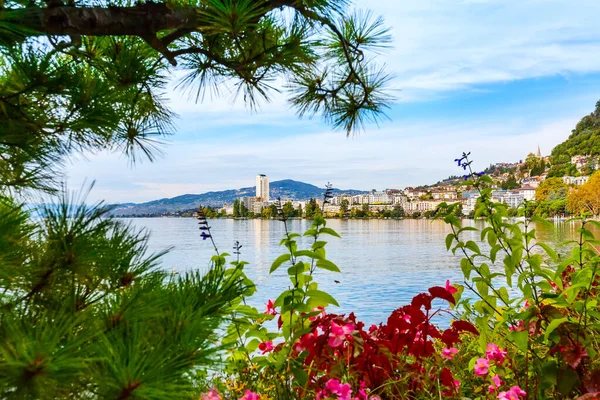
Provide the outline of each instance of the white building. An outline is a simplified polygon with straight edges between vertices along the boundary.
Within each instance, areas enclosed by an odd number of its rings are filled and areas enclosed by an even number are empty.
[[[575,177],[571,176],[567,176],[562,178],[564,183],[568,185],[568,184],[572,184],[576,186],[579,186],[585,184],[589,180],[589,176],[581,176]]]
[[[391,204],[392,202],[392,197],[385,192],[380,192],[372,191],[368,196],[368,204]]]
[[[475,210],[477,199],[481,196],[478,194],[470,196],[469,196],[464,204],[463,209],[463,213],[467,215]]]
[[[536,190],[534,187],[530,186],[523,186],[522,188],[518,189],[518,193],[522,196],[524,200],[531,201],[535,200],[535,196]]]
[[[503,195],[500,199],[501,202],[507,204],[509,208],[518,208],[523,202],[525,200],[524,195],[517,191],[513,191],[507,193]]]
[[[268,179],[266,175],[261,174],[256,176],[256,197],[262,199],[262,201],[264,201],[268,202],[269,200],[269,183]]]
[[[524,186],[528,186],[534,188],[534,189],[538,187],[540,183],[540,179],[539,181],[538,177],[526,177],[521,180],[521,184]]]

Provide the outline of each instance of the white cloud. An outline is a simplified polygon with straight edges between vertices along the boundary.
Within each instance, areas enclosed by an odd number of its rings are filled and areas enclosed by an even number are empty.
[[[84,177],[98,178],[98,184],[92,196],[113,202],[144,201],[186,193],[252,186],[255,173],[265,173],[273,179],[292,178],[320,185],[329,180],[339,187],[365,189],[430,183],[460,171],[452,167],[452,159],[464,150],[473,151],[477,168],[483,168],[491,162],[518,160],[540,145],[546,153],[565,138],[582,114],[583,101],[550,99],[538,94],[533,117],[519,105],[509,106],[510,100],[504,100],[502,112],[493,118],[478,117],[475,111],[464,110],[458,118],[438,117],[434,108],[425,102],[419,116],[387,124],[380,130],[374,129],[353,138],[345,139],[343,133],[324,131],[321,124],[296,118],[285,102],[285,95],[275,93],[271,103],[264,104],[257,113],[250,112],[240,100],[231,104],[231,97],[207,98],[197,105],[182,92],[174,91],[172,82],[168,93],[174,110],[183,116],[178,124],[182,132],[174,136],[163,157],[155,163],[129,167],[122,156],[102,154],[75,162],[69,169],[71,187],[77,187]],[[380,58],[396,76],[393,86],[399,91],[400,102],[414,102],[443,97],[451,101],[454,94],[469,91],[486,92],[487,84],[558,75],[569,76],[600,72],[600,26],[596,20],[600,12],[600,3],[596,0],[390,0],[371,2],[355,0],[357,8],[369,8],[382,15],[393,29],[394,49]],[[555,102],[552,111],[544,111],[544,103]]]
[[[252,186],[256,173],[265,173],[273,180],[289,178],[319,185],[331,181],[336,187],[362,189],[381,188],[431,183],[461,171],[454,167],[452,160],[463,151],[472,151],[476,169],[484,169],[489,163],[522,159],[539,145],[547,152],[563,139],[578,118],[570,118],[539,126],[532,130],[517,122],[489,125],[482,132],[480,120],[468,124],[422,123],[371,131],[345,140],[340,133],[328,132],[295,135],[287,138],[259,138],[241,143],[213,144],[173,142],[161,161],[141,167],[129,168],[121,156],[102,154],[88,157],[89,161],[79,161],[70,169],[70,187],[77,187],[86,176],[97,176],[97,188],[92,194],[92,199],[103,198],[110,202],[139,202],[185,194]]]
[[[435,90],[440,91],[465,87],[470,85],[492,83],[559,74],[600,72],[600,26],[595,20],[600,10],[600,3],[592,0],[569,1],[565,0],[506,0],[484,1],[410,0],[373,2],[367,5],[386,17],[386,22],[393,27],[395,49],[388,57],[388,63],[398,77],[395,85],[408,92],[422,90]]]
[[[600,25],[596,22],[600,11],[600,2],[593,0],[402,0],[389,0],[373,2],[354,0],[355,8],[367,8],[384,17],[394,36],[393,50],[378,57],[396,77],[392,87],[403,91],[398,94],[400,103],[428,99],[441,92],[494,83],[547,76],[600,72]],[[263,120],[292,117],[293,112],[287,103],[282,77],[271,84],[275,87],[282,89],[283,93],[271,92],[271,102],[261,101],[258,116],[248,109],[241,96],[234,100],[235,89],[229,84],[220,86],[221,94],[213,97],[208,95],[196,105],[194,90],[175,90],[175,85],[186,72],[176,71],[167,91],[173,108],[177,113],[202,115],[216,113],[221,115],[235,113],[234,123],[256,123]]]

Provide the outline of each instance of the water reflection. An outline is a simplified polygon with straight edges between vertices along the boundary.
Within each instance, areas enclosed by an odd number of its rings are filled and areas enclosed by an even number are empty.
[[[339,232],[343,239],[328,237],[327,256],[343,270],[341,275],[328,272],[320,272],[317,280],[322,288],[334,295],[341,305],[341,312],[355,311],[358,317],[367,323],[382,323],[392,310],[409,302],[414,295],[433,285],[443,285],[446,280],[462,281],[462,273],[459,267],[460,255],[454,256],[445,250],[445,237],[451,230],[442,221],[414,220],[329,220],[328,225]],[[210,220],[215,240],[220,249],[231,254],[234,241],[238,240],[243,246],[241,250],[241,259],[248,261],[247,274],[258,284],[258,292],[251,302],[260,307],[289,286],[285,267],[269,276],[270,266],[273,260],[285,250],[278,245],[285,232],[282,222],[262,220]],[[205,269],[212,254],[211,246],[201,240],[195,219],[156,218],[152,219],[131,219],[134,225],[146,227],[152,231],[150,247],[154,252],[173,245],[175,249],[164,257],[162,262],[165,269]],[[576,237],[576,224],[561,223],[553,230],[541,224],[535,226],[540,240],[554,244]],[[310,225],[310,221],[294,220],[289,222],[289,230],[303,233]],[[479,232],[466,232],[469,239],[479,241]],[[465,224],[483,228],[483,222],[465,221]],[[306,247],[310,246],[310,238],[299,238]],[[482,252],[488,244],[481,244]]]

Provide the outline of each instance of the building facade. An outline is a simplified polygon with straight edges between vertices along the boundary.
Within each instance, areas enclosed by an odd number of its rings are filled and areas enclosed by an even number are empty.
[[[261,174],[256,176],[256,197],[261,199],[263,201],[268,202],[269,200],[269,183],[268,179],[266,175]]]

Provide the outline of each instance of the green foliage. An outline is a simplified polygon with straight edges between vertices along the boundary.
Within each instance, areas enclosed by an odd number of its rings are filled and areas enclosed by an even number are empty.
[[[203,98],[206,91],[216,94],[233,87],[249,106],[255,107],[260,99],[268,100],[273,89],[269,82],[281,76],[286,79],[291,101],[300,115],[319,113],[334,126],[351,133],[363,126],[365,122],[380,119],[390,100],[385,91],[388,75],[373,64],[373,56],[385,48],[390,38],[382,20],[367,13],[348,14],[341,1],[301,3],[205,1],[201,2],[135,3],[133,11],[117,0],[100,3],[82,1],[62,8],[60,18],[45,12],[46,4],[38,1],[27,3],[27,13],[23,9],[24,3],[17,0],[6,0],[0,8],[0,169],[0,182],[3,191],[30,188],[53,190],[60,179],[60,166],[67,156],[80,151],[120,150],[133,161],[155,157],[161,139],[173,132],[174,113],[167,107],[163,96],[170,74],[178,69],[187,72],[178,87],[195,95],[196,100]],[[139,19],[167,21],[186,25],[160,28],[157,23],[140,23]],[[71,37],[43,30],[61,24]],[[118,21],[105,20],[119,14]],[[82,19],[80,9],[88,10]],[[139,18],[129,24],[126,18]],[[191,11],[188,18],[180,18]]]
[[[509,175],[508,179],[501,184],[501,189],[506,190],[510,190],[515,189],[519,187],[519,185],[514,175]]]
[[[560,177],[567,175],[571,176],[578,174],[575,166],[571,164],[571,157],[577,155],[596,155],[600,154],[600,101],[596,103],[596,109],[590,114],[582,118],[566,141],[556,146],[552,152],[552,166],[549,172],[549,176]]]
[[[337,301],[328,293],[320,289],[314,278],[319,269],[326,273],[341,271],[334,263],[326,258],[325,241],[320,239],[324,236],[340,237],[335,231],[327,227],[325,219],[317,215],[310,228],[302,236],[311,238],[312,244],[309,249],[299,249],[297,239],[301,235],[287,232],[280,244],[286,251],[274,260],[269,273],[280,273],[281,269],[287,267],[287,272],[290,282],[290,287],[282,292],[275,301],[267,305],[267,310],[263,313],[257,309],[246,305],[245,299],[232,309],[232,322],[223,341],[224,346],[232,348],[228,353],[226,370],[228,375],[234,376],[242,385],[233,387],[234,394],[242,395],[245,390],[259,391],[264,395],[270,394],[275,398],[294,398],[295,387],[306,385],[307,376],[302,366],[302,359],[290,357],[296,340],[310,330],[311,318],[321,313],[317,308],[322,309],[331,305],[338,306]],[[278,352],[263,351],[264,356],[257,354],[259,347],[278,339],[284,340],[278,347]],[[274,308],[280,308],[279,329],[273,331],[271,322],[275,316]],[[279,381],[273,386],[268,384],[270,378]],[[233,265],[243,267],[242,263],[234,262]],[[247,280],[240,269],[240,274]],[[280,380],[284,375],[287,379]]]
[[[565,199],[568,191],[568,187],[561,178],[553,177],[555,178],[548,178],[542,182],[540,184],[536,189],[536,200],[539,201],[554,200]]]
[[[147,234],[115,220],[105,218],[108,210],[100,204],[90,207],[75,198],[65,197],[59,202],[39,209],[43,218],[37,222],[22,207],[4,198],[0,207],[0,241],[2,245],[0,282],[3,289],[0,299],[0,392],[2,398],[91,398],[86,395],[93,387],[97,397],[187,398],[199,390],[192,371],[215,364],[219,348],[216,344],[218,329],[228,312],[230,302],[242,295],[244,288],[238,277],[226,275],[221,258],[213,258],[212,267],[205,275],[195,272],[170,274],[158,268],[159,254],[147,255]]]
[[[546,220],[533,216],[523,222],[511,223],[506,219],[508,212],[505,205],[491,202],[491,191],[484,177],[473,182],[474,187],[481,193],[475,214],[486,221],[485,228],[462,227],[461,221],[452,216],[449,209],[443,218],[453,230],[446,239],[447,248],[463,256],[460,264],[464,274],[464,284],[475,296],[472,301],[464,300],[459,303],[460,313],[476,323],[481,336],[482,348],[487,343],[496,343],[507,348],[512,363],[510,368],[502,368],[503,380],[518,379],[519,385],[533,398],[575,397],[595,391],[592,381],[597,379],[600,368],[597,355],[600,348],[597,338],[600,333],[600,309],[596,300],[600,278],[598,267],[600,260],[596,247],[598,242],[588,227],[592,225],[600,226],[597,222],[577,217],[567,223],[576,225],[580,240],[568,243],[570,252],[560,248],[560,253],[538,239],[533,222],[554,226]],[[485,248],[465,238],[465,231],[478,231]],[[525,210],[539,210],[540,205],[525,203]],[[564,200],[560,200],[560,207],[564,210]],[[510,297],[506,288],[512,288]]]

